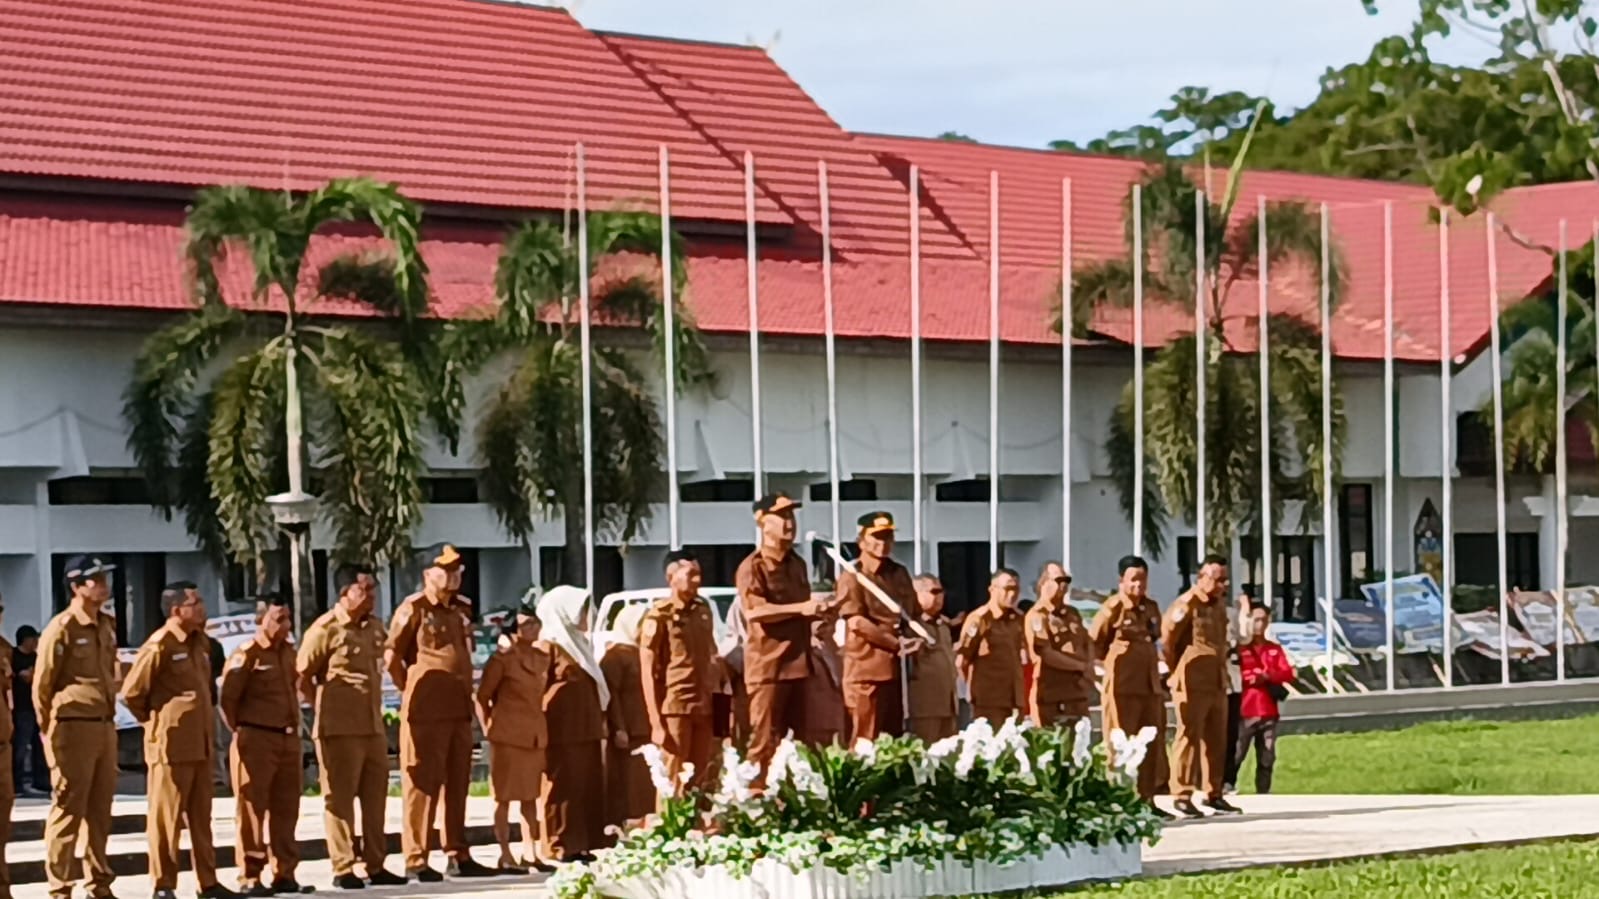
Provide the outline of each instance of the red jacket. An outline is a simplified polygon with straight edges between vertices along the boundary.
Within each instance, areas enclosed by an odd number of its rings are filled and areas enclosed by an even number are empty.
[[[1243,685],[1240,710],[1241,718],[1279,718],[1278,704],[1265,687],[1267,683],[1285,685],[1295,680],[1295,673],[1282,647],[1266,639],[1258,644],[1247,643],[1237,648]]]

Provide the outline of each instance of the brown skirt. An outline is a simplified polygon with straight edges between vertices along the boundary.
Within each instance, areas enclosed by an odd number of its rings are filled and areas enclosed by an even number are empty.
[[[645,759],[629,751],[612,748],[607,750],[606,783],[606,824],[625,828],[628,822],[642,819],[656,810],[656,793]]]
[[[491,741],[489,766],[491,794],[495,802],[531,802],[539,799],[546,766],[546,750],[526,748]]]
[[[544,851],[550,860],[570,860],[573,856],[603,847],[604,774],[602,741],[595,740],[551,745],[546,751],[546,769],[541,794]]]

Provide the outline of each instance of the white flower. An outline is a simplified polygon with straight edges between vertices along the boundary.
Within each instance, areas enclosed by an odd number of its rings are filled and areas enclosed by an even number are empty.
[[[1156,731],[1153,727],[1144,727],[1133,739],[1128,739],[1123,731],[1116,729],[1111,732],[1109,739],[1114,768],[1123,778],[1130,779],[1135,778],[1147,752],[1148,745],[1154,739]]]
[[[678,782],[684,785],[688,784],[693,779],[696,772],[695,765],[690,761],[685,761],[678,776]]]
[[[1086,717],[1078,719],[1074,727],[1074,741],[1072,753],[1072,761],[1074,766],[1081,767],[1088,762],[1091,749],[1092,726],[1090,720]]]
[[[936,762],[941,762],[955,754],[962,744],[962,737],[959,733],[939,740],[927,747],[925,755]]]
[[[796,756],[796,749],[791,732],[780,743],[774,752],[768,765],[767,774],[767,783],[774,787],[782,783],[788,776],[788,768],[791,762]]]
[[[742,760],[736,750],[730,745],[724,747],[721,778],[718,790],[713,799],[721,805],[742,805],[749,802],[753,797],[751,785],[759,774],[759,765],[753,761]]]
[[[854,754],[864,760],[867,764],[871,764],[875,762],[877,755],[877,750],[876,743],[863,737],[856,740],[852,750]]]
[[[634,754],[644,757],[653,784],[658,793],[666,795],[674,795],[676,787],[669,774],[662,749],[653,744],[647,744],[637,749]]]

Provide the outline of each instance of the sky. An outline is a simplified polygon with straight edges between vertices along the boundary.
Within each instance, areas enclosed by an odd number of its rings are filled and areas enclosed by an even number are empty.
[[[1358,0],[996,0],[986,2],[936,0],[568,0],[564,4],[587,28],[761,45],[847,130],[930,136],[950,129],[994,145],[1042,146],[1055,139],[1085,140],[1146,120],[1179,86],[1198,85],[1270,96],[1280,108],[1302,105],[1315,97],[1319,76],[1329,67],[1364,59],[1378,38],[1408,30],[1416,8],[1416,0],[1384,0],[1379,16],[1367,16]]]

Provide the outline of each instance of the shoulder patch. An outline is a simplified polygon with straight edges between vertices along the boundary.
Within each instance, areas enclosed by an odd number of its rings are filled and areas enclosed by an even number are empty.
[[[650,615],[645,618],[642,632],[645,639],[651,639],[655,636],[658,629],[658,622],[656,616]]]

